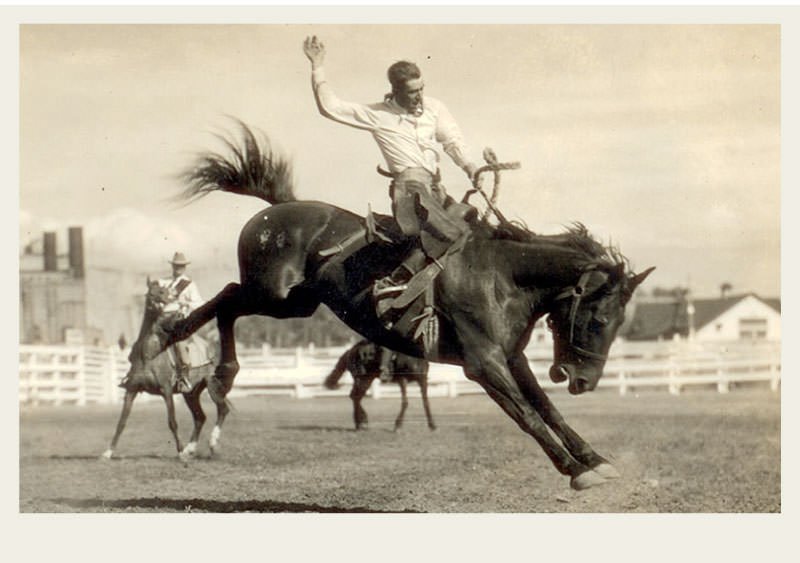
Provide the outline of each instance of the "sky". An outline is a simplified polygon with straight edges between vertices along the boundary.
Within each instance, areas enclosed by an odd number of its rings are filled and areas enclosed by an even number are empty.
[[[275,23],[254,25],[21,25],[20,30],[19,87],[20,153],[19,224],[20,247],[54,229],[64,251],[67,226],[83,226],[89,267],[142,269],[167,274],[167,260],[179,249],[199,268],[219,268],[236,278],[236,243],[240,229],[265,204],[257,199],[218,193],[182,208],[169,199],[182,189],[176,175],[201,151],[221,148],[214,134],[236,131],[231,115],[262,131],[293,161],[297,197],[326,201],[359,213],[390,211],[386,180],[374,172],[382,158],[370,134],[324,119],[316,109],[310,86],[310,66],[300,47],[306,35],[317,34],[327,46],[326,71],[329,83],[342,99],[367,103],[379,101],[388,90],[385,69],[398,59],[415,60],[422,70],[427,94],[444,102],[458,121],[476,162],[485,146],[493,148],[500,160],[521,161],[522,169],[504,174],[498,205],[507,217],[522,220],[535,232],[554,233],[579,220],[602,242],[615,244],[637,270],[657,266],[644,288],[688,286],[696,297],[715,297],[725,281],[738,293],[752,291],[768,297],[780,296],[781,174],[780,28],[776,25],[352,25]],[[442,154],[443,182],[458,200],[468,188],[466,177]]]

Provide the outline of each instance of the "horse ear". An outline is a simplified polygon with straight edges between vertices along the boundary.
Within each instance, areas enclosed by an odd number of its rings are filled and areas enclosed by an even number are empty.
[[[148,287],[150,286],[151,282],[150,276],[148,274],[147,278],[146,283]]]
[[[630,280],[630,288],[631,294],[635,289],[639,285],[648,277],[650,273],[655,270],[655,267],[650,267],[642,272],[633,276]]]

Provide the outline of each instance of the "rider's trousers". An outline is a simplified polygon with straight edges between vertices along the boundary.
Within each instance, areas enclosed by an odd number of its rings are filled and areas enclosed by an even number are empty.
[[[458,238],[464,231],[464,225],[449,215],[444,208],[445,193],[434,181],[433,175],[424,168],[407,168],[393,179],[390,189],[392,200],[392,211],[401,230],[406,236],[421,237],[426,253],[441,254],[432,248],[444,245],[443,250]]]

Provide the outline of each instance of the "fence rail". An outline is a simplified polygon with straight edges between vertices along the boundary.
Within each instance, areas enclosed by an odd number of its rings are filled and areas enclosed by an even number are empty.
[[[619,342],[615,344],[599,385],[600,389],[616,388],[621,395],[647,388],[662,388],[675,395],[689,387],[704,386],[726,393],[738,384],[766,382],[773,391],[779,390],[781,375],[780,343],[770,342],[759,343],[733,342],[704,345],[684,342],[646,343]],[[19,347],[19,403],[26,405],[81,405],[120,402],[124,391],[116,386],[129,368],[128,351],[113,347],[26,346]],[[277,395],[297,398],[343,396],[349,393],[350,376],[346,374],[339,390],[326,390],[321,382],[347,347],[319,349],[271,350],[243,351],[239,358],[241,369],[230,397],[250,395]],[[449,397],[484,392],[478,384],[466,379],[458,366],[431,364],[429,376],[429,396]],[[547,374],[552,358],[551,347],[537,344],[526,351],[534,373]],[[374,398],[399,395],[398,386],[382,384],[376,379],[368,393]],[[562,389],[565,384],[554,384],[544,375],[539,382],[544,389]],[[410,386],[409,394],[418,395],[417,386]]]

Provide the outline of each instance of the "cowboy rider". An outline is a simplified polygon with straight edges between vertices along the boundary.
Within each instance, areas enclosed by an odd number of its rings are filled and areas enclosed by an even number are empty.
[[[306,38],[303,48],[312,66],[312,87],[319,110],[323,116],[346,125],[371,132],[383,155],[393,178],[390,188],[393,214],[405,236],[419,237],[423,230],[423,219],[417,215],[417,199],[425,209],[425,230],[431,230],[436,239],[451,243],[461,235],[464,228],[443,209],[445,195],[438,183],[438,162],[437,143],[441,144],[444,151],[472,179],[478,167],[466,157],[466,148],[459,127],[443,103],[435,99],[423,96],[424,85],[419,68],[413,62],[399,61],[390,66],[387,73],[392,90],[381,102],[367,105],[343,101],[337,97],[326,80],[323,67],[326,51],[322,42],[314,36]],[[426,260],[425,251],[417,247],[403,263],[405,271],[398,269],[385,283],[399,283],[422,267]]]
[[[326,80],[323,66],[326,53],[324,44],[315,36],[305,38],[303,51],[311,63],[313,92],[319,111],[323,116],[346,125],[371,132],[385,159],[393,179],[390,186],[393,214],[403,234],[409,237],[426,237],[427,244],[415,247],[400,266],[391,275],[376,282],[375,288],[380,291],[393,291],[424,267],[429,258],[436,260],[464,233],[464,225],[446,212],[444,206],[446,196],[439,182],[437,143],[466,174],[471,182],[478,167],[466,156],[467,149],[457,123],[442,102],[423,95],[424,84],[417,64],[400,60],[389,67],[387,74],[392,89],[381,102],[366,105],[344,101],[338,98]],[[389,354],[384,353],[382,380],[388,378]],[[418,213],[420,206],[424,209],[422,218]]]
[[[169,298],[162,310],[163,315],[176,319],[186,318],[189,314],[203,303],[197,284],[185,273],[189,262],[182,252],[176,252],[170,262],[172,269],[172,275],[158,280],[159,285],[168,290]],[[177,383],[177,388],[180,393],[191,391],[191,384],[188,377],[191,366],[189,351],[191,338],[173,345],[176,361],[176,369],[178,374]]]

